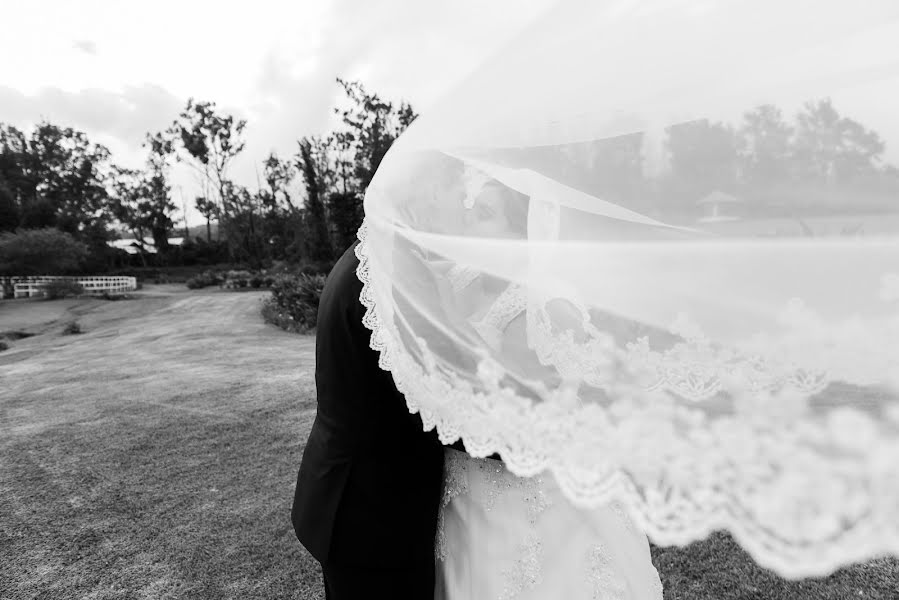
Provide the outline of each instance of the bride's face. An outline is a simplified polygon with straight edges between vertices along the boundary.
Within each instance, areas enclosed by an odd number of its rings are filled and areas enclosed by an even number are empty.
[[[466,231],[476,237],[499,238],[519,237],[520,233],[515,231],[509,218],[509,191],[499,183],[489,181],[482,189],[477,196],[471,209],[467,210],[465,216]]]

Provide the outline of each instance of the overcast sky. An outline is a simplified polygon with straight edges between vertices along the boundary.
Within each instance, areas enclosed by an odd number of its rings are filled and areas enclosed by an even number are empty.
[[[299,137],[325,132],[331,125],[331,109],[340,93],[334,78],[361,79],[367,88],[387,98],[409,100],[419,112],[550,5],[551,0],[261,0],[234,2],[200,0],[32,0],[4,3],[0,55],[0,121],[27,128],[42,118],[86,131],[94,141],[108,145],[118,163],[136,166],[144,159],[140,144],[146,132],[167,128],[189,97],[215,101],[221,108],[248,120],[246,149],[234,175],[243,184],[255,187],[255,167],[270,150],[292,155]],[[175,177],[189,203],[196,191],[193,177],[181,172]],[[199,220],[194,213],[188,217],[192,224]]]
[[[117,164],[140,166],[146,153],[140,146],[146,132],[167,128],[189,98],[215,101],[220,108],[248,121],[246,151],[233,168],[236,181],[255,188],[257,166],[270,151],[292,156],[299,137],[324,133],[333,126],[332,108],[341,94],[334,78],[357,79],[387,99],[409,101],[420,113],[524,27],[538,18],[556,0],[244,0],[239,3],[220,0],[10,0],[3,5],[3,30],[0,41],[0,121],[27,128],[42,119],[88,132],[91,139],[112,149]],[[899,31],[899,19],[889,19],[878,29],[866,29],[852,44],[840,46],[834,62],[879,67],[877,85],[859,85],[833,95],[837,106],[887,138],[889,160],[899,160],[899,122],[896,111],[899,70],[895,40]],[[175,199],[180,205],[182,190],[189,207],[199,190],[194,176],[183,167],[174,174]],[[202,219],[191,209],[187,219],[194,225]]]

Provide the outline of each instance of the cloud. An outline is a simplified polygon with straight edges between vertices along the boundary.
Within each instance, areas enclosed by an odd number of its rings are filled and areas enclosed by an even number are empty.
[[[368,90],[394,101],[407,100],[418,110],[426,107],[544,9],[550,0],[536,0],[523,9],[518,0],[497,0],[486,4],[479,0],[458,0],[452,3],[409,2],[405,0],[383,0],[377,3],[360,0],[337,0],[330,4],[314,39],[301,41],[303,48],[275,47],[266,54],[255,82],[258,96],[248,128],[249,139],[247,151],[263,146],[295,152],[297,138],[322,133],[335,125],[333,108],[343,95],[335,78],[360,79]]]
[[[83,52],[90,55],[97,55],[97,46],[95,42],[88,40],[78,40],[72,43],[74,48]]]
[[[141,146],[147,132],[158,131],[169,126],[185,103],[161,87],[149,84],[141,86],[129,86],[118,92],[99,89],[88,89],[77,92],[64,91],[58,88],[45,88],[30,96],[6,86],[0,86],[0,112],[3,122],[27,129],[42,120],[66,127],[71,127],[86,132],[92,141],[107,146],[113,153],[113,162],[130,166],[138,166],[143,163],[145,152]]]
[[[148,84],[141,86],[128,86],[119,92],[94,88],[71,92],[52,87],[44,88],[32,96],[8,87],[0,86],[0,111],[6,120],[15,124],[32,124],[44,119],[58,124],[112,137],[127,143],[141,142],[146,132],[166,128],[177,115],[183,102],[160,86]]]

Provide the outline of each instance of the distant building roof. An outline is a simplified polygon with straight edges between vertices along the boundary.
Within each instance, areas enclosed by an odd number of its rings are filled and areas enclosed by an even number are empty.
[[[136,238],[123,238],[107,242],[109,246],[123,250],[130,254],[136,254],[140,252],[140,245]],[[143,240],[143,250],[147,253],[156,253],[156,248],[152,238],[145,237]],[[172,246],[179,246],[183,244],[184,237],[172,237],[168,239],[168,244]]]
[[[718,190],[715,190],[697,201],[697,205],[716,204],[733,204],[742,203],[742,200],[734,196]]]

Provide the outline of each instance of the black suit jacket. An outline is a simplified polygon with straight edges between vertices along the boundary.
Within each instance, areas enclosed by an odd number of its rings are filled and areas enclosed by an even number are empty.
[[[353,246],[344,253],[329,275],[319,305],[316,341],[316,362],[317,412],[299,469],[291,518],[297,537],[317,560],[337,564],[392,568],[434,564],[434,542],[443,475],[443,448],[434,431],[424,432],[420,418],[409,413],[404,397],[397,391],[390,373],[378,367],[378,353],[369,347],[370,331],[361,323],[365,310],[359,300],[362,285],[355,273],[358,263]]]

